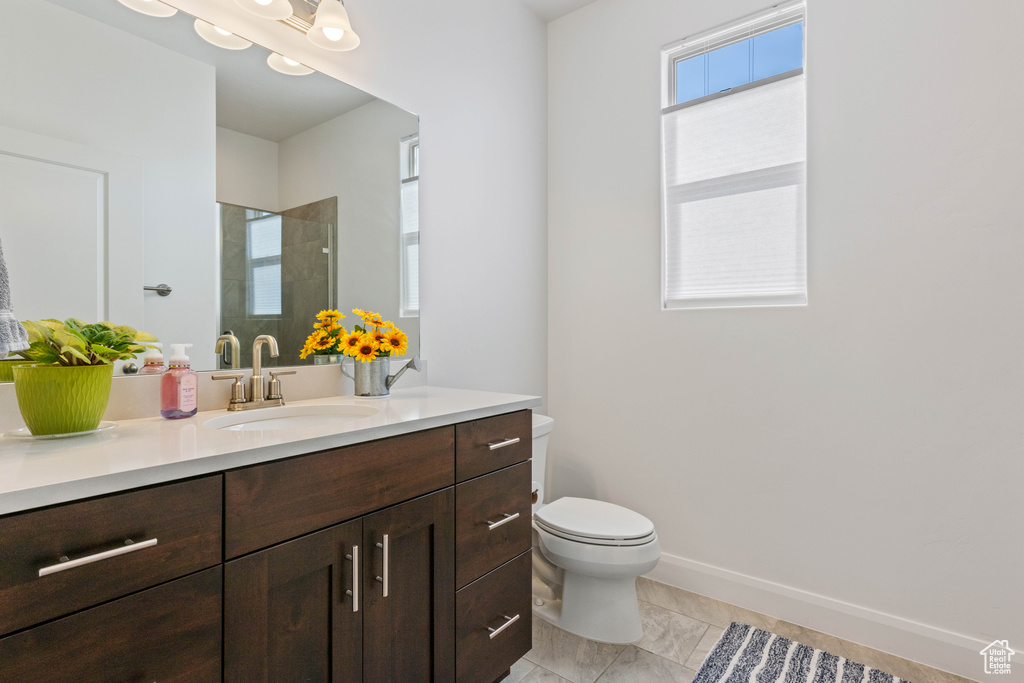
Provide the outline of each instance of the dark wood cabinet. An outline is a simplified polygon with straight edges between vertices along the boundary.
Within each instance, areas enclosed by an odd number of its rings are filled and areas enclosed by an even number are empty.
[[[457,643],[457,683],[493,682],[532,647],[532,617],[531,594],[526,589],[532,577],[531,552],[527,551],[457,592],[456,603],[458,616]]]
[[[461,482],[530,459],[532,452],[532,413],[529,409],[517,412],[456,424],[456,481]]]
[[[456,491],[456,555],[457,559],[456,586],[460,588],[531,548],[531,462],[524,462],[458,485]]]
[[[225,551],[229,559],[452,485],[454,481],[454,429],[450,426],[345,447],[230,471],[225,474]]]
[[[290,683],[294,681],[330,681],[334,683],[430,681],[451,681],[454,676],[454,584],[453,489],[449,488],[229,562],[225,566],[225,681],[232,683]]]
[[[225,563],[224,609],[225,651],[224,680],[229,683],[290,683],[294,681],[333,681],[337,683],[354,683],[362,680],[362,611],[352,590],[354,581],[361,574],[351,561],[358,558],[363,521],[355,520]]]
[[[454,539],[453,535],[454,497],[452,487],[442,491],[366,516],[363,521],[363,541],[367,550],[363,580],[364,594],[363,668],[365,681],[402,683],[408,681],[452,681],[454,674]]]
[[[81,683],[134,683],[140,681],[155,681],[185,683],[214,683],[221,680],[221,594],[222,570],[219,566],[0,639],[0,680],[4,683],[26,683],[62,681]]]
[[[494,681],[530,648],[530,411],[521,411],[231,470],[192,479],[0,517],[0,683],[62,680],[262,683],[302,681],[388,683]]]
[[[0,636],[221,563],[222,477],[218,475],[128,492],[0,518]],[[112,555],[111,551],[129,551]]]

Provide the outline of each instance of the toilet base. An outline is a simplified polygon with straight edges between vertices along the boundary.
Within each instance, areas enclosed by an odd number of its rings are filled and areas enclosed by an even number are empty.
[[[612,579],[593,577],[565,572],[565,582],[559,587],[544,586],[545,590],[537,590],[540,581],[534,576],[534,595],[533,614],[566,631],[593,641],[615,644],[629,644],[640,640],[643,634],[635,585],[636,577]]]

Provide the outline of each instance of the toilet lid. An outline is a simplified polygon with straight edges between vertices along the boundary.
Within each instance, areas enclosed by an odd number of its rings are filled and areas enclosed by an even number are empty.
[[[567,497],[556,500],[537,511],[535,518],[539,525],[554,532],[589,539],[617,541],[634,540],[651,536],[654,532],[654,525],[649,519],[629,509],[610,503],[589,499]]]

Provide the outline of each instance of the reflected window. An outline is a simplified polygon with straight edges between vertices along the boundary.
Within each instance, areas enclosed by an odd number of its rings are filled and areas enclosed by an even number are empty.
[[[247,298],[249,315],[258,316],[279,316],[282,312],[281,231],[282,227],[281,216],[267,212],[248,209],[246,213],[247,229]]]
[[[417,317],[419,313],[419,197],[418,183],[419,179],[419,145],[418,134],[402,140],[400,145],[401,157],[401,201],[400,234],[401,243],[400,258],[400,286],[401,296],[400,317]]]

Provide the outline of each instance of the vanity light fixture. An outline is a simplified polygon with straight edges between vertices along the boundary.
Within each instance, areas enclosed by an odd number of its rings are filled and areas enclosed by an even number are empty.
[[[155,17],[164,18],[173,16],[177,13],[177,9],[169,6],[159,0],[117,0],[123,5],[138,12]]]
[[[268,65],[273,69],[283,74],[299,76],[307,75],[313,73],[314,69],[308,67],[298,62],[277,53],[272,52],[267,59]]]
[[[208,42],[214,45],[225,49],[236,50],[241,50],[250,47],[252,43],[228,31],[197,18],[194,23],[194,27],[199,36]]]
[[[262,18],[273,20],[285,20],[292,16],[293,10],[289,0],[234,0],[237,4],[253,14]]]
[[[320,0],[312,26],[307,32],[307,37],[315,46],[334,51],[344,51],[351,50],[359,45],[360,40],[353,30],[346,10],[340,0]]]

